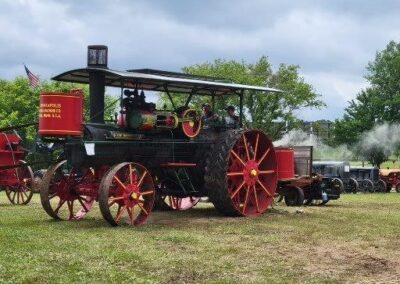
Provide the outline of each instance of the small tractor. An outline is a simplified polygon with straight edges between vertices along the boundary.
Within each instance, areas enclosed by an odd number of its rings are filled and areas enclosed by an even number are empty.
[[[276,152],[279,170],[278,171],[278,188],[277,192],[284,197],[286,205],[291,206],[312,205],[324,205],[331,200],[335,200],[340,198],[342,188],[342,184],[333,179],[314,172],[313,151],[313,146],[296,146],[289,148],[276,148]],[[294,164],[288,165],[288,161],[293,161]]]
[[[396,192],[400,193],[400,169],[380,169],[380,179],[384,181],[386,184],[386,191],[389,192],[394,188],[396,191]]]
[[[22,145],[22,140],[16,131],[17,127],[8,127],[0,129],[0,189],[5,191],[8,199],[12,204],[19,205],[25,205],[29,203],[32,197],[33,193],[32,189],[34,177],[31,167],[23,160],[27,152]],[[25,128],[25,125],[20,126]]]
[[[359,190],[364,193],[368,193],[379,192],[383,193],[387,192],[387,185],[385,181],[380,178],[380,173],[378,168],[374,167],[350,167],[350,173],[351,177],[357,180],[360,185]]]
[[[44,142],[55,142],[63,145],[63,157],[49,168],[43,178],[40,195],[43,208],[51,218],[73,220],[83,218],[90,210],[94,202],[98,200],[101,214],[107,222],[114,226],[124,223],[135,225],[144,223],[154,208],[180,210],[190,209],[203,197],[208,197],[218,211],[227,216],[256,216],[265,212],[272,203],[277,189],[279,170],[276,153],[270,138],[263,131],[252,129],[242,129],[244,96],[251,92],[263,95],[283,92],[271,88],[238,84],[215,78],[148,69],[117,71],[108,68],[108,48],[104,46],[88,46],[88,67],[68,71],[52,78],[57,81],[89,84],[90,100],[90,120],[83,123],[83,93],[79,89],[66,93],[42,93],[40,99],[39,134]],[[192,103],[192,99],[199,96],[210,99],[213,110],[216,99],[226,97],[238,98],[239,106],[239,127],[203,118]],[[114,122],[108,124],[104,118],[106,86],[120,88],[120,110]],[[156,109],[156,105],[145,100],[145,92],[163,92],[169,98],[172,109]],[[176,106],[178,96],[186,102]]]
[[[324,178],[331,179],[333,183],[338,184],[342,192],[349,193],[356,193],[359,191],[360,185],[358,181],[350,175],[350,163],[346,161],[313,161],[313,171],[318,174],[323,176]]]

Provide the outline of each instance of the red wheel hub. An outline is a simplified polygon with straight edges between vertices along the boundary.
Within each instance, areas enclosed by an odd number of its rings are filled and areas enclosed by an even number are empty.
[[[258,179],[259,171],[258,163],[254,160],[250,160],[246,162],[246,163],[243,170],[243,174],[244,180],[247,186],[254,186],[256,183]]]

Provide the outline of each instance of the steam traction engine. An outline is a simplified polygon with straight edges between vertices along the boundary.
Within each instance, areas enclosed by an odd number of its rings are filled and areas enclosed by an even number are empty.
[[[253,216],[263,214],[272,203],[278,180],[278,169],[274,147],[266,134],[257,130],[232,129],[222,123],[203,125],[200,114],[194,109],[189,107],[193,96],[207,96],[211,101],[222,96],[236,96],[240,102],[240,118],[242,118],[242,100],[247,91],[262,93],[280,91],[264,87],[241,85],[211,78],[153,70],[114,71],[107,68],[107,48],[103,46],[90,46],[88,50],[88,67],[69,71],[54,77],[53,80],[80,83],[88,83],[90,87],[90,122],[83,124],[83,95],[81,91],[72,91],[68,93],[45,93],[41,95],[39,133],[45,141],[56,141],[64,145],[63,158],[49,168],[43,179],[41,190],[41,202],[47,214],[56,219],[81,219],[89,212],[94,202],[98,201],[102,215],[112,225],[127,223],[136,225],[144,222],[154,208],[181,210],[188,209],[195,205],[201,197],[207,197],[222,214],[233,216]],[[115,124],[107,124],[104,120],[104,99],[105,87],[117,87],[121,88],[120,111]],[[145,91],[164,92],[170,99],[173,110],[156,110],[155,105],[145,101]],[[173,97],[186,95],[186,103],[176,107]]]

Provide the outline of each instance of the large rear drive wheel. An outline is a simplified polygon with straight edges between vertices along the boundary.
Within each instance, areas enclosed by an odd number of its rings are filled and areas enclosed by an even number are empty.
[[[205,178],[210,200],[219,212],[229,216],[255,216],[264,213],[273,202],[277,185],[277,163],[273,145],[270,139],[263,132],[256,130],[232,130],[224,132],[217,141],[207,162],[206,173]]]
[[[102,215],[107,222],[114,226],[120,225],[122,223],[126,223],[130,225],[139,225],[145,222],[149,216],[154,206],[155,192],[154,183],[149,171],[143,166],[137,163],[125,162],[113,166],[104,176],[101,182],[100,187],[99,204]]]

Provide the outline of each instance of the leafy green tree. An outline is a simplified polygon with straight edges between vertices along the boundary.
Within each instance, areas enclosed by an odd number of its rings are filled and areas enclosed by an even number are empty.
[[[246,127],[257,128],[262,129],[269,133],[273,138],[277,138],[286,127],[286,123],[275,123],[278,121],[288,122],[289,125],[294,125],[297,120],[295,115],[295,111],[305,108],[320,108],[325,106],[311,85],[305,82],[303,78],[299,74],[299,66],[281,64],[278,69],[274,72],[270,63],[267,57],[263,56],[255,63],[250,63],[218,59],[211,63],[206,63],[189,66],[182,68],[183,73],[221,78],[225,78],[231,82],[242,84],[265,86],[276,88],[284,91],[284,93],[264,93],[252,91],[244,93],[244,123]],[[231,104],[239,107],[239,100],[238,96],[225,96],[216,98],[215,111],[225,117],[225,107]],[[210,98],[197,96],[192,98],[192,106],[199,109],[202,103],[206,102],[210,103]],[[186,99],[184,96],[174,96],[175,105],[183,105]],[[162,93],[159,105],[168,104],[168,99],[166,95]]]
[[[334,136],[336,144],[342,144],[344,143],[356,146],[358,141],[363,139],[364,132],[370,130],[378,123],[400,123],[400,44],[391,40],[384,50],[377,52],[374,60],[370,62],[367,67],[368,74],[364,77],[369,81],[370,86],[360,92],[355,99],[350,101],[343,118],[335,122]],[[387,159],[389,154],[384,152],[379,145],[373,147],[368,149],[355,150],[363,157],[367,159],[372,163],[379,166],[383,159]]]

